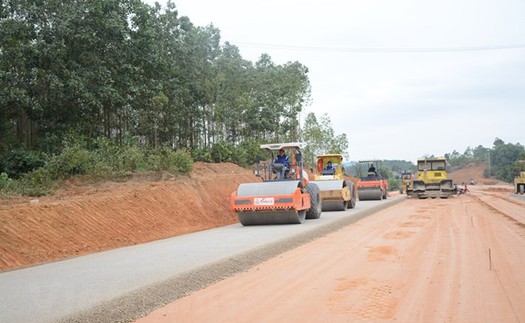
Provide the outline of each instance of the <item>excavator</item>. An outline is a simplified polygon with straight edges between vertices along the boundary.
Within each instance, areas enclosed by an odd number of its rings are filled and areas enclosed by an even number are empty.
[[[383,161],[380,160],[363,160],[359,161],[359,165],[366,165],[368,170],[367,176],[361,177],[357,185],[359,200],[378,200],[387,199],[388,191],[388,184],[387,180],[382,177],[378,172],[379,167]]]
[[[313,182],[319,187],[322,201],[322,211],[329,211],[351,209],[355,207],[357,198],[353,182],[345,180],[344,176],[343,161],[343,156],[340,154],[323,154],[316,157],[317,161],[316,164],[317,166],[315,172],[313,168],[310,170],[314,173],[315,180]]]
[[[418,158],[417,163],[418,170],[416,176],[416,177],[413,181],[413,194],[419,198],[422,199],[430,197],[433,198],[447,198],[453,195],[456,191],[452,180],[448,178],[446,165],[447,163],[445,157],[434,157],[430,158]]]
[[[258,158],[256,162],[257,168],[254,172],[257,177],[261,178],[262,182],[240,184],[237,190],[231,194],[230,203],[230,209],[237,213],[239,221],[243,226],[271,224],[301,224],[307,219],[317,219],[321,216],[322,208],[322,201],[319,187],[308,179],[308,175],[304,168],[302,154],[302,149],[306,148],[306,143],[293,142],[291,143],[284,143],[264,144],[259,147],[272,157],[271,159],[262,163]],[[289,159],[285,162],[277,162],[276,155],[280,150],[284,150]]]

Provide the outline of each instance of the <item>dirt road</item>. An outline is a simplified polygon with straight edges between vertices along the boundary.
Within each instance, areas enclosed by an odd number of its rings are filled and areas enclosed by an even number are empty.
[[[346,322],[367,321],[432,322],[525,322],[525,202],[511,197],[508,191],[474,189],[470,195],[464,195],[446,200],[434,199],[420,200],[410,199],[319,239],[280,255],[245,272],[226,279],[154,311],[136,322]]]

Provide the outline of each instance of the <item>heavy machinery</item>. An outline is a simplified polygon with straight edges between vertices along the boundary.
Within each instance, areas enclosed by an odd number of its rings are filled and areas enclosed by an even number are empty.
[[[381,160],[363,160],[359,162],[360,166],[365,165],[368,170],[366,176],[360,176],[360,179],[357,184],[357,188],[359,200],[378,200],[387,199],[388,191],[388,184],[387,180],[382,177],[377,171],[382,162]]]
[[[300,224],[306,219],[316,219],[320,217],[322,210],[322,202],[319,187],[308,180],[308,175],[304,169],[301,150],[307,145],[303,143],[278,143],[274,144],[264,144],[259,147],[271,155],[271,160],[261,163],[258,159],[255,175],[261,178],[262,182],[240,184],[237,190],[231,194],[230,208],[237,213],[240,223],[245,226],[249,225],[272,224]],[[291,164],[276,163],[275,154],[281,149],[286,151]]]
[[[343,156],[340,154],[323,154],[325,155],[317,155],[316,170],[311,169],[314,173],[315,180],[313,182],[319,187],[322,201],[322,210],[325,211],[350,209],[355,207],[357,198],[353,182],[345,180],[344,175],[343,164],[342,166]],[[326,165],[330,164],[332,165],[332,169],[327,169]]]
[[[520,160],[516,162],[518,169],[519,173],[514,179],[514,193],[517,194],[524,194],[525,192],[525,160]]]
[[[417,165],[418,169],[416,177],[413,181],[413,194],[419,198],[427,198],[429,197],[434,198],[438,197],[443,198],[447,198],[455,193],[455,188],[452,180],[448,178],[446,165],[447,163],[445,157],[439,157],[435,158],[421,158],[417,160]]]
[[[403,171],[401,174],[400,194],[406,193],[408,197],[412,196],[413,190],[413,184],[412,179],[413,175],[411,171]]]

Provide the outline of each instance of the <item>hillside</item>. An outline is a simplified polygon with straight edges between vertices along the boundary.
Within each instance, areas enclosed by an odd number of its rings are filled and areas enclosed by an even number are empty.
[[[251,171],[230,163],[210,164],[196,162],[193,171],[190,175],[167,179],[139,178],[123,183],[74,184],[70,183],[54,195],[37,199],[0,200],[0,270],[6,270],[147,242],[234,223],[238,221],[235,213],[229,210],[229,199],[231,192],[235,191],[240,183],[258,181]]]
[[[470,183],[472,179],[476,184],[492,185],[501,184],[505,184],[505,183],[495,178],[484,178],[483,176],[484,170],[489,166],[485,163],[481,163],[477,164],[475,163],[471,163],[466,166],[451,172],[449,172],[449,178],[453,179],[454,182],[458,184],[465,183]]]

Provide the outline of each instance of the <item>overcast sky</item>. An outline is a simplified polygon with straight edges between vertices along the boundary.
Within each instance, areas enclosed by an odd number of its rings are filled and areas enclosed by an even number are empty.
[[[268,53],[276,64],[297,61],[308,67],[312,91],[312,102],[301,116],[313,111],[318,117],[327,112],[336,134],[346,133],[349,140],[349,156],[351,160],[366,159],[397,159],[413,161],[424,155],[441,155],[456,150],[461,153],[469,146],[473,148],[479,145],[491,148],[496,136],[506,142],[525,144],[525,0],[441,0],[437,1],[407,0],[330,0],[318,1],[298,0],[278,1],[220,0],[176,0],[175,4],[181,16],[188,16],[196,26],[213,25],[221,31],[222,44],[227,41],[237,46],[244,58],[256,62],[262,53]],[[167,1],[159,1],[163,6]]]

